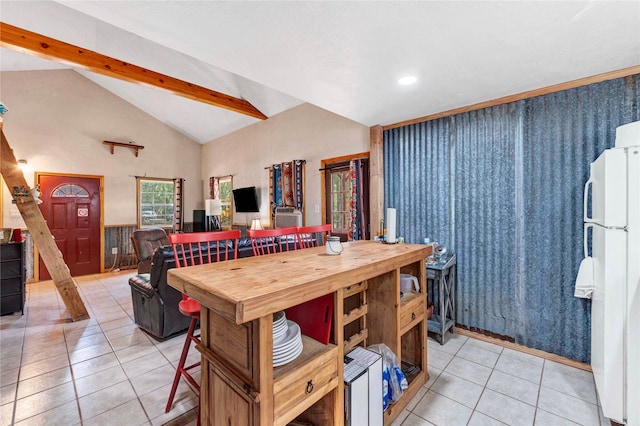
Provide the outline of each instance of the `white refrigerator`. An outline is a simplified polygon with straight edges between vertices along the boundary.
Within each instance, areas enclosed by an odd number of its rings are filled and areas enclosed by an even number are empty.
[[[591,363],[597,390],[604,415],[614,421],[635,426],[640,425],[640,121],[617,128],[615,148],[605,150],[590,166],[590,177],[585,185],[584,202],[584,243],[585,257],[589,257],[588,235],[591,234],[592,295]]]

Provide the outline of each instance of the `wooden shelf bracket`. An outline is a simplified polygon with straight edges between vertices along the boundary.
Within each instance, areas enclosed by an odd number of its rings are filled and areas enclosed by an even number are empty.
[[[133,149],[135,152],[135,156],[138,157],[138,151],[145,148],[143,146],[131,143],[124,143],[108,141],[103,141],[103,144],[111,146],[110,147],[110,151],[113,156],[114,152],[114,147],[116,146]]]

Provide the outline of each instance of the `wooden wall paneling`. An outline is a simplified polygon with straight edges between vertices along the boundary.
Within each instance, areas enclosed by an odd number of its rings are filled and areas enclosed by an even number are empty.
[[[371,240],[376,235],[380,224],[380,220],[384,218],[384,180],[383,147],[383,126],[377,125],[370,128],[370,223],[370,230]]]
[[[137,225],[115,225],[104,227],[104,269],[107,271],[118,268],[121,269],[132,269],[137,267],[137,261],[131,240],[132,233],[137,229]],[[119,250],[117,255],[112,255],[112,248],[116,247]]]

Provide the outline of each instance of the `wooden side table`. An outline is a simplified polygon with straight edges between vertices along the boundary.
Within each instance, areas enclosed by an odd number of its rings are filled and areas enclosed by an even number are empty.
[[[454,333],[455,317],[456,255],[451,252],[442,257],[435,263],[426,263],[426,273],[429,300],[434,303],[434,313],[428,321],[428,331],[439,336],[438,339],[442,346],[445,342],[445,335],[447,331]]]

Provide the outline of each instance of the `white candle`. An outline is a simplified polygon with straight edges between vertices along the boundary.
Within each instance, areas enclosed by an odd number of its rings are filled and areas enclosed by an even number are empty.
[[[396,208],[387,208],[387,243],[396,243]]]

